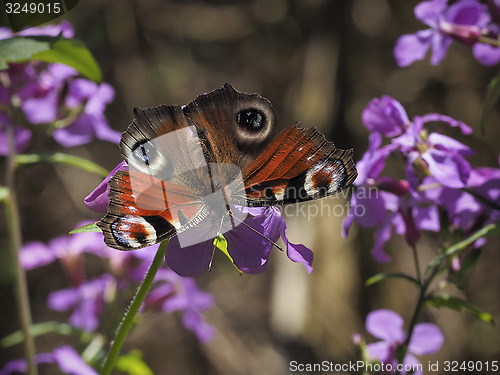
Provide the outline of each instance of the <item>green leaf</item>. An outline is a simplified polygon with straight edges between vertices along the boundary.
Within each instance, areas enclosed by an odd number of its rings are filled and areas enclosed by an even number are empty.
[[[83,233],[94,232],[102,232],[100,228],[98,227],[96,223],[91,223],[75,229],[69,232],[69,234]]]
[[[366,279],[365,284],[366,286],[370,286],[384,280],[391,278],[397,278],[409,281],[410,282],[420,288],[421,285],[419,283],[416,279],[408,275],[401,273],[380,273],[370,277],[367,281]]]
[[[444,251],[432,260],[429,264],[426,270],[426,274],[430,273],[432,269],[436,268],[443,260],[456,254],[463,250],[468,246],[480,238],[485,237],[489,237],[495,235],[500,234],[500,227],[498,223],[492,223],[480,229],[465,239],[453,245]]]
[[[21,62],[30,60],[32,56],[43,51],[49,50],[51,47],[51,43],[61,38],[59,37],[50,37],[35,36],[31,37],[16,37],[5,39],[0,41],[0,71],[8,68],[7,62]]]
[[[426,302],[427,305],[439,308],[444,307],[457,311],[466,310],[470,312],[474,315],[479,319],[490,324],[494,324],[494,321],[492,315],[482,310],[476,306],[467,301],[457,298],[451,296],[447,294],[443,294],[436,296],[430,297]]]
[[[500,95],[500,76],[495,76],[490,82],[487,89],[486,96],[484,103],[482,116],[480,124],[481,132],[485,135],[485,129],[487,122],[492,110]]]
[[[62,153],[55,153],[53,154],[20,154],[15,156],[15,160],[18,167],[22,167],[33,164],[42,163],[57,163],[79,168],[87,172],[98,174],[105,178],[109,173],[106,169],[84,158]]]
[[[7,69],[10,62],[23,62],[35,60],[51,63],[62,63],[70,66],[74,68],[83,76],[97,83],[101,82],[102,78],[102,73],[97,63],[92,55],[83,42],[76,39],[66,39],[61,36],[54,37],[42,36],[30,36],[28,37],[14,37],[0,41],[0,70]]]
[[[234,262],[227,249],[227,241],[223,235],[219,234],[214,240],[213,244],[216,247],[225,255],[226,255],[233,265],[238,271],[241,275],[243,273],[234,263]]]
[[[31,325],[29,329],[30,333],[33,337],[37,337],[49,333],[57,333],[63,335],[70,335],[76,331],[71,325],[54,321],[39,323]],[[20,330],[4,337],[0,341],[0,347],[6,348],[20,343],[24,341],[24,333]]]
[[[116,368],[121,371],[130,375],[154,375],[152,371],[144,361],[143,362],[142,356],[140,351],[136,350],[132,350],[132,351],[126,354],[120,356],[117,360],[116,364]]]
[[[50,63],[62,63],[74,68],[84,77],[95,82],[100,83],[102,80],[102,74],[99,66],[94,58],[83,42],[75,39],[62,39],[55,42],[50,50],[44,50],[37,53],[32,56],[32,60],[38,60]]]

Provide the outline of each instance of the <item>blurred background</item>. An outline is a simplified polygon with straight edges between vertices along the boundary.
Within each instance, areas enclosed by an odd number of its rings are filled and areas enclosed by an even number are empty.
[[[372,98],[390,94],[404,105],[410,116],[437,111],[463,121],[475,129],[472,137],[463,138],[456,129],[442,129],[479,152],[472,159],[473,166],[497,166],[500,138],[500,113],[493,112],[484,137],[479,130],[483,98],[488,83],[498,70],[481,66],[471,55],[470,48],[454,42],[442,64],[432,67],[427,59],[406,68],[398,68],[391,53],[398,36],[425,28],[414,18],[413,9],[417,1],[358,0],[348,1],[308,0],[183,1],[159,0],[82,0],[66,17],[75,27],[75,37],[85,42],[102,68],[104,80],[113,86],[117,95],[105,114],[114,130],[124,131],[132,119],[132,109],[167,104],[186,104],[203,92],[209,92],[229,81],[238,91],[259,93],[274,103],[280,129],[299,121],[306,127],[315,126],[340,148],[354,148],[356,162],[365,153],[369,135],[361,121],[361,112]],[[386,248],[394,261],[383,267],[370,258],[374,232],[353,226],[347,239],[341,239],[341,224],[346,211],[307,219],[287,209],[288,238],[293,242],[306,244],[315,254],[313,274],[308,275],[302,265],[290,262],[283,253],[275,251],[264,274],[239,276],[223,257],[216,257],[213,270],[196,278],[200,288],[214,294],[215,306],[204,315],[217,331],[214,341],[202,346],[180,323],[180,316],[149,313],[128,338],[124,351],[138,348],[155,374],[288,374],[290,361],[309,363],[327,360],[341,364],[355,359],[351,335],[361,333],[370,341],[376,341],[364,329],[365,314],[377,308],[392,308],[408,322],[417,300],[417,290],[407,283],[391,280],[367,288],[362,283],[377,272],[396,270],[414,274],[411,251],[402,237],[394,237]],[[45,241],[69,231],[81,219],[100,219],[83,205],[83,199],[100,181],[100,177],[63,166],[41,165],[21,170],[18,181],[24,241]],[[426,360],[500,360],[500,329],[478,321],[469,314],[426,308],[422,320],[436,323],[443,331],[446,340],[440,351]],[[500,248],[498,238],[489,239],[480,261],[463,291],[452,291],[500,318],[500,291],[492,285],[500,286]],[[65,316],[48,310],[45,304],[48,291],[64,287],[64,276],[58,263],[28,273],[35,323]],[[0,262],[0,337],[17,330],[8,255],[2,250]],[[122,159],[117,146],[97,141],[65,151],[90,159],[110,170]],[[423,236],[418,249],[423,263],[436,255],[437,243],[433,236]],[[341,196],[305,204],[309,206],[346,205]],[[38,352],[51,347],[59,337],[45,336],[37,340]],[[22,355],[21,346],[4,351],[0,358],[14,358]],[[2,247],[6,247],[4,215],[1,215]],[[55,143],[47,145],[47,149],[61,150]]]

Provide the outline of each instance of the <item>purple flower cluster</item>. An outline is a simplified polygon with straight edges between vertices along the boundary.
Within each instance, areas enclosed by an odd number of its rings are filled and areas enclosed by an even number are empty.
[[[91,332],[97,329],[103,312],[109,303],[117,297],[116,291],[133,289],[142,279],[152,261],[157,250],[157,245],[138,252],[120,252],[105,246],[102,233],[92,232],[58,237],[46,244],[39,242],[28,243],[22,247],[20,255],[21,263],[25,269],[33,269],[59,260],[71,285],[69,288],[51,292],[48,297],[48,307],[57,311],[72,311],[68,322],[76,328]],[[153,294],[150,299],[162,300],[162,311],[169,312],[182,309],[184,316],[184,325],[195,333],[201,341],[207,341],[212,337],[213,331],[212,327],[205,323],[200,313],[210,308],[214,304],[210,295],[198,289],[194,280],[174,275],[172,271],[164,268],[159,270],[153,286]],[[85,275],[84,258],[85,253],[94,255],[106,260],[109,272],[88,280]],[[81,222],[77,227],[87,224],[87,222]]]
[[[400,346],[404,344],[408,336],[404,329],[404,321],[398,314],[390,310],[381,309],[370,312],[366,319],[366,330],[375,337],[381,340],[377,342],[368,344],[366,347],[367,354],[370,360],[375,360],[386,365],[391,365],[392,369],[391,373],[396,373],[397,363],[398,365],[397,352]],[[410,339],[408,345],[408,352],[405,356],[402,363],[403,367],[402,375],[408,372],[403,369],[413,367],[415,370],[420,362],[415,356],[429,355],[438,351],[443,343],[444,339],[440,329],[436,325],[429,323],[421,323],[415,325]],[[414,375],[421,375],[422,371],[415,371]]]
[[[354,221],[363,227],[376,227],[374,248],[371,253],[378,262],[386,262],[390,259],[383,249],[384,245],[391,236],[392,230],[406,238],[408,244],[413,245],[417,242],[422,230],[437,232],[446,227],[451,230],[459,229],[466,234],[480,226],[499,219],[500,212],[486,202],[497,202],[500,195],[499,169],[491,168],[477,168],[473,169],[466,158],[474,153],[471,148],[450,137],[429,130],[426,126],[438,122],[460,129],[463,134],[470,134],[473,130],[465,124],[450,117],[434,113],[414,117],[411,121],[400,103],[387,95],[379,99],[373,99],[363,112],[362,119],[367,129],[371,131],[368,150],[357,164],[358,176],[354,184],[357,188],[351,199],[351,209],[344,222],[344,236]],[[398,180],[382,174],[389,155],[397,155],[405,161],[405,177]],[[383,145],[383,136],[391,139],[388,144]],[[446,223],[440,212],[446,213]],[[477,241],[476,246],[481,245],[482,241]]]
[[[0,115],[0,155],[5,155],[8,151],[6,136],[6,128],[13,125],[15,129],[15,140],[17,152],[22,152],[29,144],[33,130],[37,127],[42,130],[44,125],[58,143],[65,147],[71,147],[87,143],[95,138],[109,142],[118,143],[120,139],[120,133],[110,128],[104,115],[105,106],[114,99],[114,91],[110,85],[103,83],[99,85],[86,79],[78,77],[77,71],[71,67],[57,63],[49,64],[37,61],[25,63],[11,63],[7,70],[0,71],[0,106],[4,107],[10,111],[20,111],[16,114],[1,110]],[[31,28],[16,34],[21,36],[36,35],[56,36],[60,34],[67,38],[73,37],[73,28],[67,21],[63,21],[58,25],[53,25],[37,28]],[[0,28],[0,40],[12,37],[12,33],[7,28]],[[11,124],[13,118],[17,119],[15,124]]]
[[[303,245],[291,243],[286,236],[286,223],[278,208],[272,207],[267,208],[248,208],[249,214],[243,225],[239,225],[224,234],[227,244],[228,252],[236,267],[244,273],[256,274],[265,271],[270,254],[274,244],[281,237],[284,241],[288,257],[291,261],[302,263],[305,267],[308,273],[312,272],[312,265],[313,255],[312,251]],[[191,246],[181,247],[178,238],[174,237],[167,244],[165,257],[167,264],[180,276],[193,276],[207,270],[212,259],[214,238]],[[110,189],[108,184],[115,172],[119,170],[127,170],[128,166],[123,160],[111,172],[84,200],[85,205],[92,210],[98,212],[105,212],[109,202],[108,194]]]
[[[422,60],[426,55],[428,50],[431,49],[431,64],[436,65],[441,62],[453,40],[457,40],[461,42],[472,46],[473,54],[478,61],[485,65],[494,65],[500,62],[500,48],[484,42],[489,40],[498,42],[500,34],[500,2],[496,0],[490,0],[487,5],[475,0],[460,0],[449,5],[447,0],[432,0],[419,3],[414,9],[415,17],[430,28],[412,34],[402,35],[398,40],[394,49],[394,56],[399,66],[408,66],[418,60]]]

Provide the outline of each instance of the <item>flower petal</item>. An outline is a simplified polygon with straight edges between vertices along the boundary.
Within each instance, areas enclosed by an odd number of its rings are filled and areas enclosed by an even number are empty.
[[[378,149],[374,150],[368,150],[363,156],[361,160],[356,163],[356,167],[358,171],[358,175],[353,185],[359,186],[365,183],[368,178],[376,179],[385,167],[385,161],[389,155],[399,147],[397,144],[389,144]],[[370,140],[372,140],[378,133],[370,133]]]
[[[438,133],[432,132],[427,138],[427,143],[430,145],[439,147],[439,149],[444,150],[452,151],[464,156],[473,156],[475,153],[471,148],[452,138]]]
[[[472,46],[473,56],[482,64],[486,66],[492,66],[497,65],[500,61],[500,48],[481,43],[477,43]]]
[[[461,156],[457,154],[435,149],[429,149],[422,154],[422,157],[428,165],[429,171],[434,178],[443,185],[452,188],[461,188],[465,186],[471,168],[469,163]]]
[[[366,346],[367,353],[369,358],[373,360],[377,360],[380,362],[386,362],[387,360],[391,355],[391,347],[389,343],[384,341],[380,341],[375,343],[371,343]]]
[[[370,312],[367,316],[366,321],[366,330],[375,337],[383,340],[389,344],[400,344],[404,342],[406,334],[403,330],[404,322],[400,315],[391,310],[381,309]]]
[[[94,135],[94,130],[90,126],[90,120],[88,114],[83,113],[81,116],[70,125],[66,127],[56,129],[53,134],[53,138],[61,145],[64,147],[73,147],[84,144],[89,143],[93,139]]]
[[[21,248],[20,255],[20,260],[21,264],[24,269],[29,270],[44,266],[53,262],[57,258],[55,252],[42,242],[31,242],[26,244]]]
[[[264,236],[275,242],[279,237],[279,223],[271,210],[266,210],[263,214],[253,217],[249,217],[244,221],[246,225],[239,225],[232,230],[224,234],[228,244],[228,252],[237,268],[243,272],[252,274],[263,272],[266,268],[268,259],[273,246]]]
[[[427,25],[431,27],[435,27],[438,26],[439,16],[445,11],[447,6],[448,0],[434,0],[430,1],[424,1],[415,6],[414,11],[415,16],[418,20]]]
[[[443,33],[435,32],[431,40],[431,50],[432,50],[430,63],[433,65],[437,65],[443,60],[446,55],[447,51],[453,40],[451,37],[445,36]]]
[[[350,208],[348,213],[343,222],[342,227],[342,236],[343,238],[347,238],[349,229],[354,221],[355,217],[355,210],[353,206],[352,208],[352,203],[353,201],[351,199],[351,208]]]
[[[440,232],[440,221],[438,207],[434,205],[429,205],[425,206],[414,206],[413,211],[414,220],[417,225],[419,229],[431,231],[436,232]]]
[[[88,196],[84,198],[84,204],[90,209],[94,211],[103,213],[107,212],[107,207],[109,204],[109,199],[108,195],[110,189],[108,184],[111,179],[118,170],[128,170],[128,167],[125,161],[121,161],[108,175]]]
[[[365,109],[362,114],[362,120],[366,128],[372,132],[379,132],[388,137],[393,137],[402,133],[404,129],[409,123],[408,117],[402,105],[396,100],[389,96],[384,96],[378,100],[378,98],[372,99]]]
[[[65,289],[57,291],[52,292],[49,294],[47,303],[48,307],[54,310],[59,311],[66,311],[72,308],[77,303],[78,297],[74,288],[68,288],[70,289]]]
[[[197,338],[200,342],[205,343],[211,340],[215,334],[215,329],[210,325],[206,323],[201,315],[197,311],[193,310],[187,310],[184,314],[182,320],[184,326],[188,329],[194,332]]]
[[[287,229],[285,220],[281,216],[280,229],[280,235],[284,242],[286,249],[288,258],[294,262],[298,262],[302,263],[305,267],[308,273],[311,273],[313,268],[312,265],[313,257],[313,253],[310,249],[305,246],[301,244],[294,244],[288,241],[286,234]],[[276,208],[275,210],[279,212]]]
[[[166,248],[165,259],[170,268],[180,276],[193,276],[198,274],[207,270],[212,259],[213,249],[213,239],[208,240],[189,246],[181,247],[177,235],[169,240]]]
[[[436,325],[429,323],[423,323],[415,325],[413,333],[409,343],[408,350],[412,353],[418,355],[428,355],[432,354],[436,352],[441,348],[444,338],[442,334],[440,329]]]
[[[449,116],[444,115],[436,113],[430,113],[424,115],[420,117],[423,124],[430,122],[442,122],[446,123],[450,126],[459,128],[463,134],[471,134],[473,130],[471,127],[461,121],[455,119]]]
[[[403,365],[404,367],[402,371],[401,370],[401,374],[405,374],[408,373],[407,369],[414,370],[412,369],[416,370],[412,373],[411,371],[409,372],[413,374],[411,375],[421,375],[424,373],[423,372],[419,370],[421,365],[420,361],[410,353],[407,353],[403,361]]]
[[[41,97],[34,97],[26,98],[22,103],[22,109],[25,116],[28,121],[33,124],[41,124],[53,122],[56,118],[58,107],[59,94],[57,88],[53,88]]]
[[[387,215],[381,225],[375,233],[375,242],[371,252],[372,255],[375,260],[381,263],[387,263],[392,259],[384,251],[384,246],[386,242],[390,239],[392,233],[392,229],[391,220],[397,215],[393,213],[394,214]]]
[[[414,34],[408,34],[400,36],[396,42],[393,53],[397,64],[401,67],[407,67],[416,61],[424,59],[431,44],[434,32],[431,28],[426,30],[421,30]]]
[[[82,359],[82,357],[71,347],[66,345],[55,349],[53,353],[54,358],[59,367],[65,374],[78,375],[97,375],[98,373]]]

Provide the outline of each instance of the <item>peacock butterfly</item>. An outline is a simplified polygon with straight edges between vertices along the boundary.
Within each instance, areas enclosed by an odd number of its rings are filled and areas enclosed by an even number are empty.
[[[121,152],[130,169],[117,171],[111,180],[107,214],[97,224],[103,232],[107,246],[122,250],[130,250],[152,245],[177,235],[182,246],[188,246],[217,236],[242,223],[253,207],[262,207],[300,202],[321,198],[340,192],[353,182],[357,174],[351,150],[339,150],[314,128],[308,129],[293,126],[276,134],[276,114],[270,102],[257,94],[240,93],[227,83],[222,88],[200,96],[185,106],[161,106],[143,110],[135,109],[133,122],[123,134],[120,144]]]

